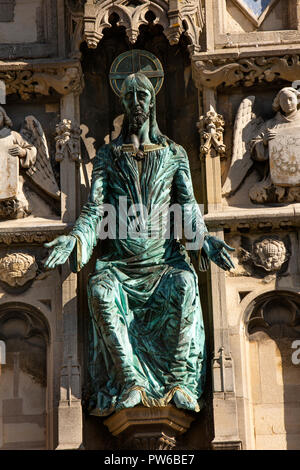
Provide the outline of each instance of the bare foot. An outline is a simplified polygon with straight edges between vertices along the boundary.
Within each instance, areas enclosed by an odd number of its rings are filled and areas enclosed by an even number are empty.
[[[180,390],[176,390],[175,394],[174,392],[173,400],[177,408],[185,409],[193,411],[197,408],[197,402],[191,398],[188,399],[186,395],[181,391]]]
[[[132,390],[129,394],[126,399],[123,400],[121,396],[120,399],[116,407],[116,410],[119,410],[125,408],[131,408],[136,406],[142,402],[142,395],[140,391],[138,390]]]

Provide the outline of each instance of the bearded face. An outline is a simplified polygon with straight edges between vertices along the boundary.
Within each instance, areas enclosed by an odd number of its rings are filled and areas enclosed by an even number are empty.
[[[150,110],[152,106],[151,101],[151,93],[145,88],[140,87],[136,84],[130,84],[130,85],[124,94],[123,100],[122,100],[124,108],[128,118],[129,129],[130,134],[137,134],[144,124],[149,118]]]
[[[131,111],[129,115],[129,128],[130,134],[137,134],[149,117],[150,112],[145,112],[142,108],[141,106],[137,105]]]

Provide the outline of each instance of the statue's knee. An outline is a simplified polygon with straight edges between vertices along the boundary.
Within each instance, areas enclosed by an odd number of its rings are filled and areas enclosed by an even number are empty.
[[[173,295],[177,300],[179,305],[187,304],[185,302],[194,302],[196,292],[195,287],[195,281],[193,273],[189,271],[182,271],[174,276]]]
[[[115,297],[115,292],[116,288],[115,284],[111,279],[105,278],[97,278],[89,282],[91,283],[89,287],[91,298],[96,300],[97,302],[104,303],[110,303],[114,301]]]

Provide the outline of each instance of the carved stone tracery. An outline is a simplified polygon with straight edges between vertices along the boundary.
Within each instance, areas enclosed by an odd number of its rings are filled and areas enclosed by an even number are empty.
[[[112,13],[117,14],[119,18],[118,25],[125,27],[129,41],[133,44],[135,43],[139,34],[139,26],[149,23],[146,16],[150,10],[155,16],[154,23],[162,26],[165,34],[171,45],[178,43],[182,32],[186,35],[194,46],[199,46],[199,36],[204,24],[204,18],[202,9],[198,0],[170,0],[169,2],[164,0],[142,0],[131,2],[128,0],[117,0],[114,2],[107,0],[87,0],[84,13],[84,35],[89,48],[96,48],[103,35],[103,29],[111,27],[109,18]]]

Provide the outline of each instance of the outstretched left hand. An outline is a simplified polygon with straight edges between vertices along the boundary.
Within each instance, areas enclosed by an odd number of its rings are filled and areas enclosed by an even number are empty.
[[[203,248],[207,255],[209,259],[219,266],[222,269],[227,271],[235,267],[227,251],[235,251],[235,249],[231,247],[221,240],[216,237],[208,235],[206,236],[204,241]]]

